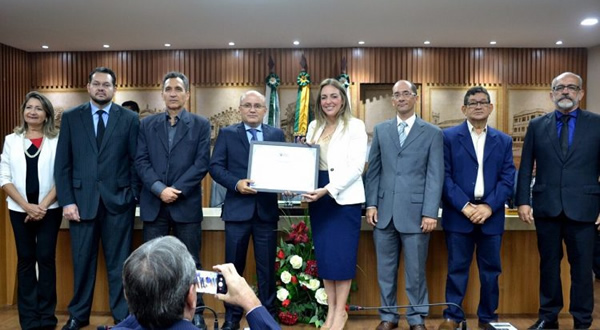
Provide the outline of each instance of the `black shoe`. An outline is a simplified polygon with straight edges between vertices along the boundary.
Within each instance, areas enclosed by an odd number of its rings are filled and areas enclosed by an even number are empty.
[[[192,320],[193,325],[198,328],[203,330],[207,330],[207,327],[204,320],[203,316],[200,314],[195,314]]]
[[[89,325],[89,320],[87,321],[80,321],[76,319],[72,316],[70,316],[68,320],[64,326],[63,325],[62,330],[78,330],[83,327]]]
[[[538,319],[532,326],[527,329],[559,329],[559,326],[557,321],[552,322],[543,320],[542,319]]]
[[[239,330],[240,328],[240,324],[239,322],[225,321],[221,329],[222,330]]]

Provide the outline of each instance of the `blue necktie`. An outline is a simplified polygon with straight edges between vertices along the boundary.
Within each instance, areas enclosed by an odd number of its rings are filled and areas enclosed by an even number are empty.
[[[406,138],[405,128],[408,126],[405,122],[400,122],[398,125],[398,130],[400,146],[402,147],[404,142]]]
[[[98,116],[98,120],[96,136],[98,150],[100,148],[104,134],[105,130],[105,126],[103,118],[103,114],[106,112],[103,110],[99,110],[95,112]]]
[[[257,129],[253,128],[251,128],[247,130],[251,133],[251,136],[252,134],[251,141],[256,141],[258,140],[257,135]]]

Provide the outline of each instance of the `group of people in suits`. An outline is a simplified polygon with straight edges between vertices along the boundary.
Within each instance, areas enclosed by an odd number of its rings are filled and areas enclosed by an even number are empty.
[[[232,265],[217,266],[217,270],[230,274],[226,281],[239,282],[244,271],[250,237],[254,244],[259,294],[250,303],[219,296],[225,301],[226,315],[222,330],[239,330],[242,316],[261,315],[266,328],[275,315],[275,261],[278,213],[277,194],[256,191],[247,175],[249,150],[252,141],[285,142],[282,130],[262,123],[266,113],[265,96],[253,90],[240,96],[239,109],[242,122],[220,129],[211,157],[209,121],[184,109],[190,95],[188,78],[180,72],[168,72],[161,82],[165,111],[139,121],[136,114],[113,103],[116,78],[112,70],[100,66],[90,73],[87,86],[90,101],[63,113],[60,134],[55,130],[52,104],[40,93],[29,92],[21,108],[22,123],[5,140],[0,167],[0,183],[7,195],[11,219],[17,243],[19,317],[23,329],[54,329],[56,300],[55,247],[62,214],[70,223],[75,292],[69,306],[69,319],[62,330],[76,330],[89,324],[100,241],[106,258],[111,313],[117,326],[155,324],[136,314],[134,293],[126,286],[145,285],[135,272],[150,251],[178,254],[187,268],[200,269],[202,205],[200,182],[208,172],[226,191],[222,217],[225,224],[225,262]],[[366,173],[363,179],[368,139],[363,121],[353,117],[344,86],[333,78],[321,82],[315,107],[315,120],[310,123],[304,143],[320,145],[318,188],[301,196],[309,205],[319,276],[323,278],[329,307],[323,329],[344,329],[348,318],[345,306],[355,273],[361,222],[361,204],[366,205],[366,222],[373,226],[381,304],[378,330],[397,329],[400,316],[395,308],[400,254],[404,257],[405,290],[411,307],[405,314],[411,329],[424,329],[429,303],[425,272],[430,234],[438,225],[440,201],[448,256],[446,301],[461,306],[466,292],[470,265],[475,251],[481,285],[478,315],[480,328],[487,329],[498,317],[500,258],[505,203],[513,193],[515,175],[511,137],[487,125],[494,106],[486,89],[478,86],[467,90],[461,110],[467,119],[458,126],[442,130],[416,116],[417,88],[411,81],[400,80],[391,89],[396,118],[375,125]],[[600,222],[600,133],[593,129],[600,123],[600,116],[579,109],[583,82],[580,76],[567,72],[554,78],[550,95],[558,110],[531,121],[525,138],[515,198],[521,220],[536,224],[540,262],[540,317],[531,329],[558,329],[557,316],[562,307],[560,264],[564,240],[572,270],[571,307],[575,328],[590,328],[593,305],[592,265],[594,244]],[[193,282],[180,280],[186,299],[174,325],[206,329],[201,308],[202,296],[192,291]],[[144,222],[143,237],[146,244],[130,256],[136,202],[140,204],[140,218]],[[447,307],[440,329],[455,329],[465,317],[457,307]],[[174,281],[169,276],[191,277],[190,271],[179,274],[153,274],[157,280]],[[538,165],[535,184],[531,184],[534,163]],[[160,239],[171,233],[178,239]]]

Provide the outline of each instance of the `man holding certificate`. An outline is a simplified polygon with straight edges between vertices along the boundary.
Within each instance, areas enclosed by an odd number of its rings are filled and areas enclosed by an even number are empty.
[[[255,91],[249,91],[241,95],[239,109],[243,122],[220,129],[215,145],[209,171],[213,179],[227,189],[223,210],[222,218],[225,222],[226,252],[226,262],[234,264],[238,273],[243,274],[250,235],[253,239],[259,291],[258,295],[261,303],[275,316],[275,260],[277,237],[277,223],[279,216],[276,193],[258,192],[251,187],[251,180],[247,178],[250,141],[264,141],[285,142],[283,130],[262,123],[266,113],[265,96]],[[221,329],[228,330],[238,329],[243,312],[241,308],[226,304],[226,321]]]

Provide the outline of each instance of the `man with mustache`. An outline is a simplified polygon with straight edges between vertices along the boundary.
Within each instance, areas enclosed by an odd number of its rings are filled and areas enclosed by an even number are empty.
[[[594,240],[597,234],[596,228],[600,223],[600,184],[598,180],[600,171],[600,115],[579,109],[579,104],[584,95],[582,78],[577,74],[566,72],[557,76],[552,82],[550,96],[556,106],[556,111],[531,120],[525,137],[518,180],[516,202],[520,219],[528,224],[535,221],[540,261],[540,297],[539,320],[529,329],[559,329],[558,314],[563,306],[560,270],[564,240],[571,269],[570,305],[569,310],[573,317],[575,329],[587,329],[591,326],[594,301],[592,269]],[[530,202],[530,187],[534,162],[537,162],[535,182],[532,188],[532,201]]]
[[[115,324],[127,317],[128,309],[123,293],[121,277],[123,263],[130,254],[138,183],[134,162],[139,124],[138,115],[112,102],[115,90],[116,76],[110,68],[99,67],[90,72],[87,88],[91,100],[63,113],[55,164],[55,176],[57,197],[65,218],[69,220],[74,274],[74,293],[68,308],[70,317],[62,330],[77,330],[89,324],[95,282],[99,242],[101,241],[105,257],[109,286],[109,302]]]

